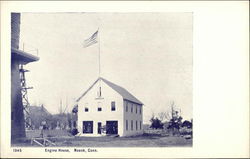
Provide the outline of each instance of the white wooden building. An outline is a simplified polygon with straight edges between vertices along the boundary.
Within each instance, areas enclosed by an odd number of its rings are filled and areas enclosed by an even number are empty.
[[[80,136],[99,136],[111,134],[116,134],[120,136],[128,136],[142,134],[143,132],[143,103],[141,102],[135,97],[125,89],[105,79],[100,77],[77,99],[78,105],[78,129]]]

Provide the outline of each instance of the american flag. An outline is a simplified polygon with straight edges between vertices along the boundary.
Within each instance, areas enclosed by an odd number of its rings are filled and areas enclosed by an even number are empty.
[[[90,46],[98,42],[98,38],[97,40],[98,34],[98,29],[91,37],[85,40],[84,41],[83,47],[85,48]]]

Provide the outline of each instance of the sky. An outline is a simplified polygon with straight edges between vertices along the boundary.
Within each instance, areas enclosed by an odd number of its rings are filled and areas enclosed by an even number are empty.
[[[46,109],[53,114],[59,112],[60,100],[62,100],[63,108],[70,112],[76,99],[98,78],[98,54],[100,44],[101,76],[106,79],[126,89],[144,103],[144,122],[148,123],[152,113],[156,115],[161,112],[168,112],[172,101],[174,101],[176,108],[181,110],[181,114],[184,119],[191,120],[193,110],[192,81],[192,28],[193,24],[192,17],[192,13],[185,12],[181,13],[21,13],[20,40],[20,49],[22,49],[24,42],[24,50],[29,53],[36,54],[34,49],[38,49],[39,61],[27,64],[25,67],[31,71],[27,75],[27,84],[34,87],[28,94],[31,105],[38,105],[43,104]],[[83,41],[91,36],[99,27],[99,34],[100,42],[87,48],[83,48]]]

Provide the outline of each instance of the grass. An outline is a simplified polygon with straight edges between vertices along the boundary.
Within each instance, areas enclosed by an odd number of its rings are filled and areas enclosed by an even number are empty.
[[[49,140],[50,140],[56,144],[56,147],[181,147],[191,147],[192,145],[192,139],[185,139],[184,137],[176,136],[168,136],[167,134],[149,133],[143,133],[145,134],[139,136],[123,137],[111,137],[107,136],[99,137],[79,137],[69,136],[59,137],[61,136],[50,137]],[[27,138],[11,145],[14,146],[21,146],[30,147],[39,146],[37,145],[31,145],[30,142],[31,138]]]

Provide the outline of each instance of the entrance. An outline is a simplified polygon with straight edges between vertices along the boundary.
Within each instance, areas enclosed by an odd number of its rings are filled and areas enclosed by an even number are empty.
[[[83,121],[83,133],[93,133],[93,121]]]
[[[106,121],[106,134],[118,134],[118,121]]]
[[[101,135],[101,130],[102,126],[101,122],[98,122],[98,131],[97,129],[99,135],[100,133]]]

